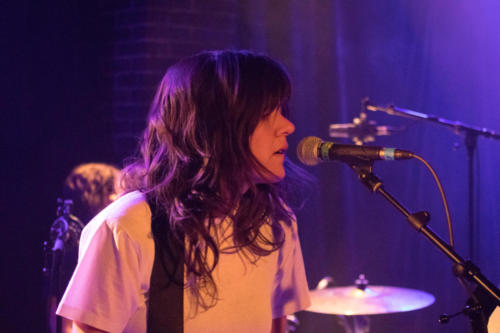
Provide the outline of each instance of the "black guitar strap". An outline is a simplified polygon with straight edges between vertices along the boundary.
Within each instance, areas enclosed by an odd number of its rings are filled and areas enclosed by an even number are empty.
[[[155,244],[155,254],[153,267],[150,282],[149,299],[147,317],[147,333],[183,333],[183,302],[184,280],[184,244],[176,240],[171,230],[168,218],[164,212],[158,208],[154,200],[148,197],[147,201],[151,209],[152,215],[151,226]]]

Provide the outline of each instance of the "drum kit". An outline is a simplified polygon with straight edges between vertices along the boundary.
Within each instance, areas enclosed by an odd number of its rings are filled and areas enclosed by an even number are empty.
[[[310,312],[335,315],[339,317],[340,323],[348,333],[364,333],[369,332],[369,319],[365,316],[380,314],[385,314],[411,311],[424,308],[434,303],[435,299],[433,295],[423,291],[412,289],[398,287],[382,286],[370,286],[364,275],[361,273],[353,286],[333,287],[327,287],[332,280],[330,277],[326,277],[320,281],[315,289],[310,291],[311,301],[311,306],[304,311]],[[352,325],[345,317],[352,317]]]

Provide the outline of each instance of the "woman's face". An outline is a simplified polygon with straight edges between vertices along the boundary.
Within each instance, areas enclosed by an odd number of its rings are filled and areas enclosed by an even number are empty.
[[[257,182],[264,182],[268,183],[281,181],[285,176],[284,162],[285,154],[288,148],[287,136],[294,132],[295,128],[294,124],[282,115],[281,108],[277,108],[261,120],[250,137],[250,149],[254,156],[261,165],[272,174],[258,177]]]

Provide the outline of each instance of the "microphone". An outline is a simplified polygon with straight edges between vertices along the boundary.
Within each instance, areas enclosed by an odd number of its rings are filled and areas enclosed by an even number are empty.
[[[301,140],[297,147],[297,157],[303,164],[312,166],[317,164],[322,161],[330,161],[337,160],[345,162],[356,160],[391,160],[410,159],[414,157],[413,153],[403,150],[391,148],[372,146],[363,146],[344,144],[338,144],[331,142],[323,142],[319,137],[309,136]]]

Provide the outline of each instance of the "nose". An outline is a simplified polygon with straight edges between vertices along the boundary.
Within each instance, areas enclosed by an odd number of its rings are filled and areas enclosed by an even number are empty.
[[[280,114],[280,130],[279,134],[287,136],[291,134],[295,131],[295,126],[289,119],[284,116]]]

